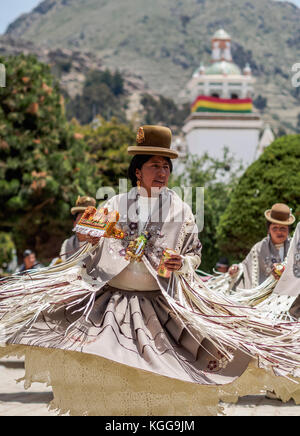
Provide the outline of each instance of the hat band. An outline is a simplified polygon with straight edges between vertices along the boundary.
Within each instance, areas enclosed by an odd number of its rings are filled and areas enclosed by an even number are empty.
[[[284,221],[282,222],[288,221],[291,216],[290,212],[289,214],[285,212],[275,211],[271,211],[271,218],[278,221]]]
[[[170,150],[171,149],[171,145],[168,146],[159,144],[142,143],[137,143],[136,147],[148,147],[163,148],[167,150]]]

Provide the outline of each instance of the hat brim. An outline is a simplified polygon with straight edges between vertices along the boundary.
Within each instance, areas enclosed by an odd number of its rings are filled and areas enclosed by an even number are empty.
[[[179,155],[178,151],[168,149],[161,147],[156,147],[144,146],[146,147],[140,146],[132,146],[128,148],[128,154],[131,155],[150,155],[168,157],[171,159],[177,159]]]
[[[285,221],[282,221],[274,219],[271,216],[271,210],[267,210],[265,213],[265,217],[267,220],[268,221],[272,223],[282,225],[286,225],[288,226],[294,224],[296,220],[295,216],[293,215],[290,216],[289,220]]]
[[[74,215],[78,213],[82,213],[85,212],[85,211],[88,206],[86,207],[75,207],[71,209],[71,214]]]

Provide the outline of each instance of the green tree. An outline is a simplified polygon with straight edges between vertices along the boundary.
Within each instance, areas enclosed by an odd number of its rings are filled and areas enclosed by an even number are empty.
[[[87,76],[83,89],[82,95],[78,95],[74,99],[69,101],[67,105],[67,110],[68,118],[71,119],[75,117],[81,124],[87,124],[92,122],[94,118],[98,115],[107,120],[109,120],[113,117],[117,117],[121,122],[126,120],[125,108],[127,103],[124,86],[124,79],[120,72],[113,73],[108,70],[103,71],[90,71]]]
[[[37,251],[38,255],[43,261],[49,260],[56,255],[62,240],[70,229],[69,210],[79,194],[95,194],[97,182],[95,178],[95,169],[88,159],[86,145],[76,133],[75,128],[67,123],[64,111],[64,102],[48,66],[41,63],[34,57],[21,55],[16,57],[0,58],[0,62],[6,66],[7,80],[7,87],[0,89],[0,230],[11,232],[20,253],[26,248],[31,248]]]
[[[242,170],[241,164],[235,161],[233,156],[230,155],[228,149],[224,149],[224,155],[222,159],[214,159],[206,154],[201,157],[191,156],[186,160],[183,170],[179,176],[172,179],[172,186],[183,186],[195,188],[204,188],[204,227],[199,236],[203,246],[203,254],[202,258],[201,269],[207,272],[211,272],[216,263],[221,256],[227,255],[227,251],[218,250],[216,234],[220,219],[226,208],[233,190],[237,184],[239,175]],[[194,211],[196,211],[194,203]]]
[[[123,178],[127,178],[128,167],[131,159],[127,152],[128,147],[136,144],[136,133],[131,125],[119,123],[115,117],[110,121],[106,121],[99,116],[92,125],[82,126],[75,122],[76,130],[83,135],[89,151],[90,160],[94,163],[96,170],[97,180],[101,180],[102,186],[109,186],[117,188],[119,185],[119,179]]]
[[[260,110],[263,111],[266,109],[268,102],[267,98],[264,97],[260,95],[258,95],[256,99],[253,102],[255,107]]]
[[[300,195],[300,135],[290,135],[279,138],[267,148],[260,158],[249,167],[241,178],[231,197],[227,208],[220,221],[217,232],[217,237],[219,249],[229,253],[238,260],[243,259],[253,245],[266,235],[266,229],[264,211],[271,208],[273,204],[280,202],[288,204],[299,219],[300,213],[299,199]]]

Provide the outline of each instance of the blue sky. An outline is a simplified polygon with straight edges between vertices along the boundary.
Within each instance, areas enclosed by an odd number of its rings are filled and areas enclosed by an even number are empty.
[[[0,34],[4,33],[8,25],[23,13],[29,12],[41,2],[41,0],[1,0],[5,4],[0,5]],[[300,0],[289,0],[296,4],[300,7]]]
[[[29,12],[41,2],[41,0],[1,0],[0,9],[0,34],[4,33],[8,25],[23,13]]]

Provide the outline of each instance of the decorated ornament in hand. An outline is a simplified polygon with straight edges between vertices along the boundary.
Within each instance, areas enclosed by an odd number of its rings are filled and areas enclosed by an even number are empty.
[[[282,275],[284,273],[285,269],[284,265],[280,264],[276,264],[274,269],[274,273],[280,278]]]
[[[150,237],[149,233],[146,231],[143,233],[133,241],[130,242],[126,251],[126,260],[130,260],[130,262],[141,262],[143,255],[144,255],[146,246]]]
[[[124,239],[125,233],[121,229],[116,226],[120,218],[120,214],[116,211],[110,211],[106,208],[102,208],[98,210],[94,207],[89,206],[85,211],[83,215],[78,224],[74,227],[74,232],[87,235],[94,237],[102,237],[118,239]]]
[[[158,270],[157,272],[159,276],[166,278],[170,278],[171,276],[171,271],[166,268],[165,263],[167,260],[171,259],[173,255],[177,255],[177,252],[173,250],[169,249],[167,249],[163,251],[163,253]]]

